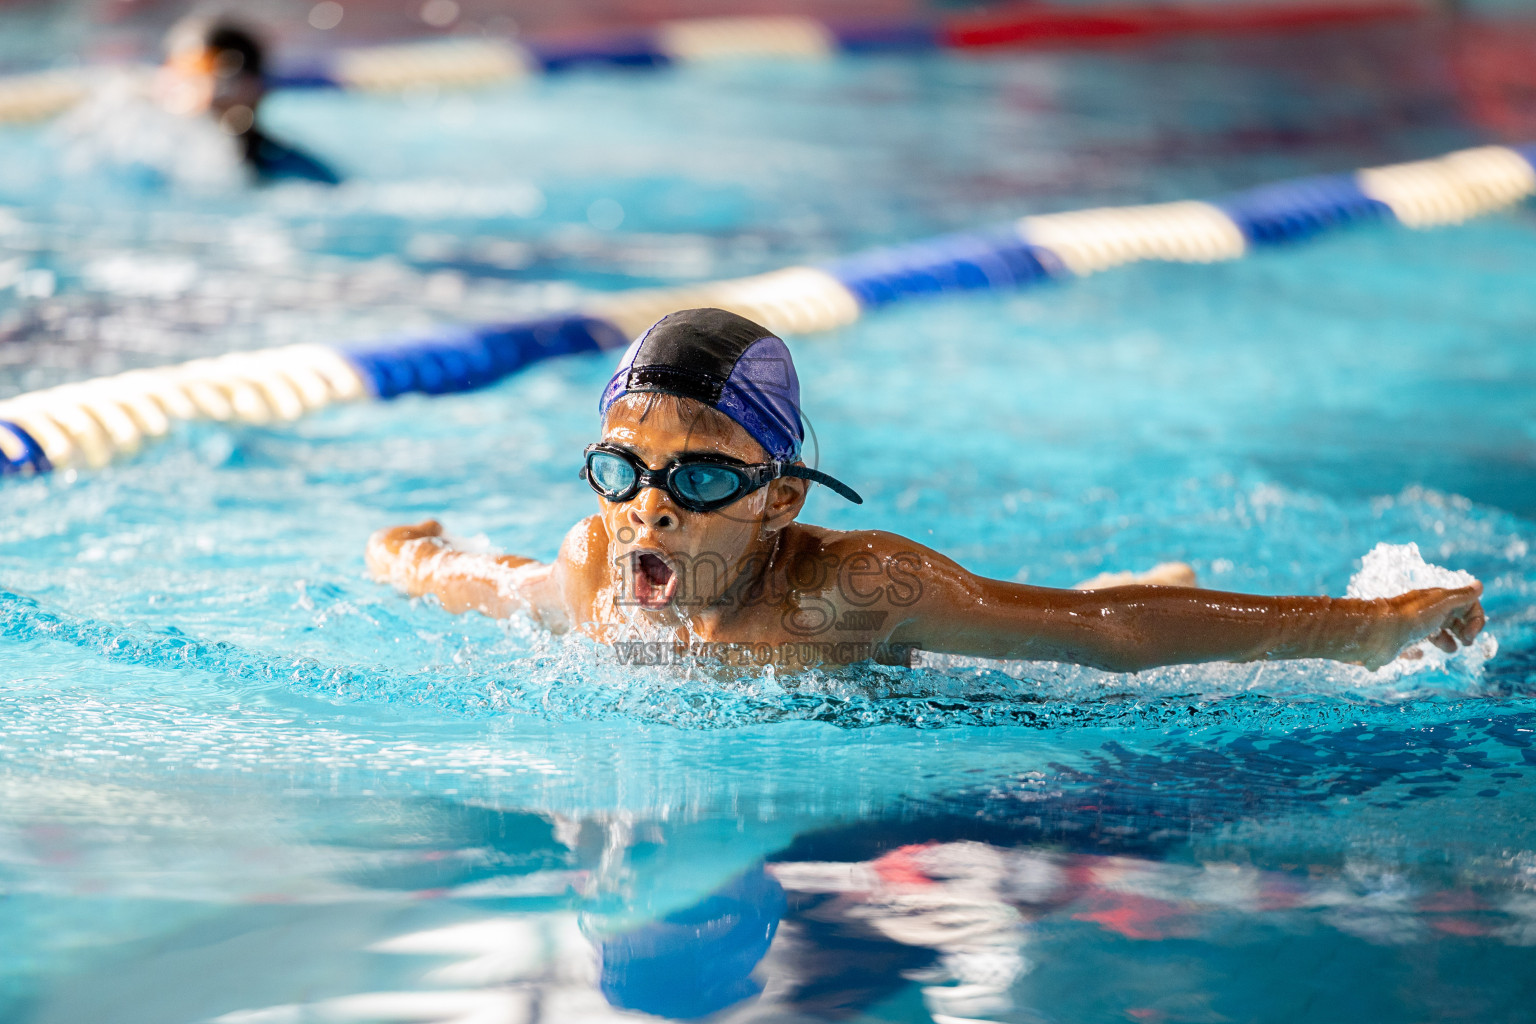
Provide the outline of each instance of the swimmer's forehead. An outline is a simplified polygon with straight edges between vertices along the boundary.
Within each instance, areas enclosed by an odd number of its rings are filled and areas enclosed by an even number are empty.
[[[762,446],[743,428],[728,418],[690,399],[678,399],[649,403],[647,394],[632,394],[615,401],[603,416],[603,441],[630,449],[648,461],[661,461],[687,454],[717,454],[752,463],[767,461],[768,456]]]
[[[217,69],[217,53],[211,48],[202,45],[169,51],[165,62],[167,66],[182,73],[212,75]]]
[[[164,49],[167,57],[173,58],[199,54],[209,49],[207,36],[214,23],[208,18],[193,16],[182,20],[171,28],[164,39]]]

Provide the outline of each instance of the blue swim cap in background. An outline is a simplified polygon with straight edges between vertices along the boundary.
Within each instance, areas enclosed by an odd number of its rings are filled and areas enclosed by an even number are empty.
[[[694,906],[599,944],[602,964],[601,991],[613,1006],[674,1019],[701,1018],[760,992],[750,974],[768,950],[787,904],[783,888],[759,866],[729,883]]]
[[[799,409],[799,382],[789,351],[783,340],[749,319],[719,308],[700,308],[674,312],[661,319],[629,346],[600,399],[599,412],[604,414],[616,399],[635,392],[656,392],[694,399],[725,414],[745,429],[777,462],[797,461],[804,436]]]

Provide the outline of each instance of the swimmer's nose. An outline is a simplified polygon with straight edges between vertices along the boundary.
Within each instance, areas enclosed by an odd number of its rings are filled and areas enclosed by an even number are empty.
[[[657,530],[666,530],[675,527],[679,521],[664,491],[656,488],[648,487],[642,489],[628,504],[627,514],[632,524],[638,528]]]

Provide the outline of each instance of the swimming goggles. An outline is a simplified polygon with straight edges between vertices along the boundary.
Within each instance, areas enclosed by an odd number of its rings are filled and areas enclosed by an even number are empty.
[[[862,504],[862,498],[846,485],[828,475],[807,467],[780,461],[751,464],[712,454],[686,455],[674,460],[659,470],[651,470],[634,454],[623,448],[600,442],[586,447],[581,475],[598,494],[610,502],[623,502],[632,499],[642,488],[651,487],[665,491],[675,504],[688,511],[700,513],[718,510],[759,489],[778,477],[794,477],[823,484],[851,502]]]

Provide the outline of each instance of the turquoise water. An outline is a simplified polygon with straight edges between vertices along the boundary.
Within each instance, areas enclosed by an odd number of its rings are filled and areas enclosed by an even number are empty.
[[[1338,665],[1207,666],[1120,677],[1040,665],[737,678],[620,666],[611,654],[401,599],[365,579],[361,543],[376,526],[439,515],[455,534],[543,558],[594,500],[574,473],[612,357],[568,358],[469,396],[341,407],[284,428],[193,426],[105,471],[4,483],[0,499],[0,1019],[35,1024],[424,1020],[533,1021],[676,1019],[905,1021],[1528,1021],[1536,922],[1536,624],[1533,219],[1530,207],[1423,234],[1381,225],[1220,266],[1141,266],[1051,288],[890,308],[834,334],[792,339],[823,466],[865,494],[862,508],[815,495],[809,521],[902,531],[987,574],[1051,586],[1178,557],[1214,586],[1268,593],[1340,593],[1373,544],[1416,542],[1430,561],[1478,575],[1501,652],[1486,665],[1377,676]],[[1202,195],[1285,176],[1430,154],[1477,140],[1432,72],[1401,70],[1399,39],[1373,35],[1351,41],[981,60],[929,57],[575,77],[465,96],[282,96],[272,126],[333,160],[354,179],[337,193],[164,185],[142,168],[64,166],[69,142],[56,127],[0,131],[0,393],[264,343],[369,338],[408,326],[532,313],[601,289],[735,275],[1044,209]]]

